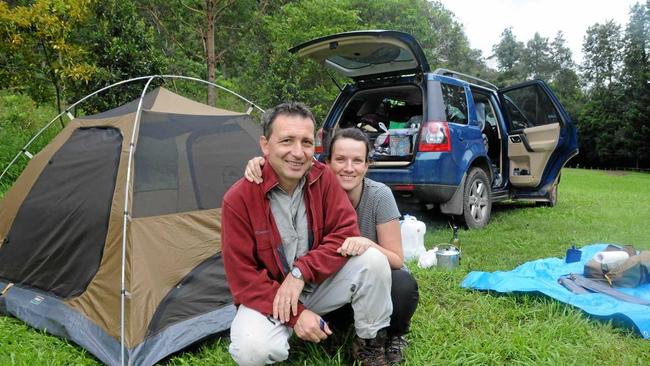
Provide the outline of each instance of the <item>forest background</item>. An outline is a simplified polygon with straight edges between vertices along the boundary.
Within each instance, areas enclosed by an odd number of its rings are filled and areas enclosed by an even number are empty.
[[[518,40],[510,28],[504,29],[489,55],[471,48],[462,26],[450,11],[439,2],[421,0],[104,0],[0,0],[0,168],[4,168],[34,132],[66,107],[99,88],[133,77],[158,74],[177,74],[209,80],[235,91],[263,107],[269,107],[286,100],[298,100],[310,105],[321,123],[344,81],[311,62],[297,59],[287,51],[290,47],[314,38],[340,32],[367,29],[390,29],[410,33],[421,43],[432,69],[443,67],[484,78],[501,87],[531,79],[542,79],[548,82],[578,126],[581,153],[570,162],[574,166],[609,168],[626,167],[647,170],[650,166],[650,1],[638,3],[630,8],[628,23],[620,24],[610,21],[589,25],[583,43],[584,61],[576,65],[561,31],[551,39],[537,33],[530,40]],[[89,99],[75,114],[94,113],[139,97],[142,85],[131,85],[110,90],[100,98]],[[173,88],[212,105],[234,108],[235,101],[223,93],[198,83],[181,83]],[[12,182],[19,174],[18,170],[8,176]]]

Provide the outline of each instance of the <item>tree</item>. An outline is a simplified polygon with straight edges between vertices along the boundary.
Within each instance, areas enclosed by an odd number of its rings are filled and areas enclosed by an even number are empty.
[[[0,23],[4,25],[0,29],[1,48],[4,55],[0,60],[4,64],[0,73],[0,87],[28,91],[38,102],[50,99],[50,89],[55,91],[57,110],[62,111],[67,101],[68,87],[76,83],[87,83],[96,70],[87,47],[76,39],[76,30],[83,22],[87,21],[93,0],[36,0],[30,4],[11,7],[5,2],[0,2]]]
[[[135,77],[165,73],[167,62],[156,41],[154,29],[146,23],[132,0],[104,0],[95,4],[91,7],[89,20],[76,29],[78,41],[83,42],[92,56],[92,60],[96,69],[88,83],[81,85],[75,85],[74,94],[76,100],[102,87],[124,80]],[[92,98],[82,105],[86,112],[93,113],[115,107],[140,96],[143,84],[127,84],[115,89],[110,89],[102,94],[102,98]]]
[[[233,50],[234,64],[240,65],[231,75],[246,95],[252,95],[263,105],[271,105],[287,99],[299,99],[313,107],[318,118],[323,118],[339,91],[331,79],[341,84],[347,81],[322,65],[300,61],[286,51],[291,47],[311,39],[341,32],[363,29],[387,29],[403,31],[413,35],[420,43],[432,68],[448,67],[461,71],[476,74],[488,68],[482,63],[480,53],[471,49],[460,25],[453,19],[452,14],[438,3],[424,0],[380,0],[371,2],[358,0],[327,1],[323,0],[302,0],[282,3],[274,2],[264,3],[252,18],[249,29],[241,35],[240,42],[248,46]]]
[[[247,70],[241,70],[241,76],[237,83],[245,90],[247,95],[253,95],[262,105],[270,106],[286,100],[299,100],[308,104],[313,110],[318,119],[322,119],[339,91],[332,79],[342,82],[338,76],[327,69],[308,60],[300,60],[288,52],[289,48],[314,38],[341,32],[359,29],[357,13],[347,7],[347,2],[334,2],[326,0],[303,0],[272,8],[266,8],[267,13],[259,16],[259,26],[252,29],[247,33],[245,42],[250,42],[251,46],[241,50]]]
[[[563,33],[560,30],[550,45],[551,78],[548,80],[555,93],[569,114],[573,117],[577,117],[582,106],[584,97],[580,84],[580,79],[575,70],[576,66],[572,58],[572,52],[566,45]]]
[[[522,60],[523,58],[525,47],[523,43],[518,41],[512,31],[512,28],[506,28],[501,34],[501,38],[499,42],[492,47],[494,57],[496,57],[497,67],[500,73],[498,77],[499,84],[509,84],[522,81],[526,79],[525,73]]]
[[[255,10],[258,6],[264,7],[266,3],[252,0],[177,0],[172,2],[159,0],[149,0],[140,3],[143,12],[157,29],[160,39],[160,43],[166,54],[173,62],[170,66],[171,70],[181,74],[193,76],[204,79],[214,83],[218,75],[220,65],[222,75],[228,63],[228,58],[240,44],[247,47],[254,45],[242,43],[243,34],[249,30],[249,26],[253,21]],[[214,106],[216,102],[216,92],[213,86],[207,86],[207,103]]]
[[[648,143],[650,136],[650,63],[649,55],[650,45],[650,1],[645,5],[637,4],[631,8],[629,21],[626,27],[624,41],[623,71],[621,77],[624,87],[624,99],[626,103],[624,129],[626,145],[626,151],[629,158],[634,161],[636,168],[640,167],[641,161],[650,161],[650,147]]]
[[[623,134],[625,103],[622,86],[619,80],[621,60],[621,41],[620,26],[610,20],[604,24],[597,23],[589,27],[583,43],[584,62],[581,66],[582,73],[588,89],[587,94],[588,100],[582,113],[578,126],[582,157],[593,159],[590,163],[599,166],[606,164],[614,164],[621,159],[625,142]]]
[[[542,36],[536,32],[531,40],[528,41],[524,50],[523,55],[524,70],[526,74],[526,78],[540,79],[545,80],[550,80],[553,75],[553,63],[551,59],[551,49],[547,38]]]
[[[620,26],[611,20],[603,24],[596,23],[587,29],[585,38],[583,44],[584,61],[582,67],[583,74],[587,82],[599,87],[617,80],[620,73],[621,59],[621,35]]]
[[[572,69],[576,66],[572,58],[572,53],[569,47],[566,46],[566,40],[564,39],[564,35],[562,31],[558,31],[554,39],[550,45],[550,57],[552,65],[553,70],[557,72],[557,71],[565,69]]]
[[[28,5],[9,7],[4,2],[0,2],[0,16],[2,23],[8,25],[0,30],[3,39],[13,41],[0,43],[3,50],[0,62],[7,65],[0,72],[0,87],[23,91],[40,103],[51,101],[54,93],[60,112],[70,102],[75,101],[92,92],[109,84],[133,77],[161,73],[165,68],[165,59],[156,45],[153,29],[144,22],[132,0],[109,0],[98,2],[86,0],[38,0]],[[115,106],[140,95],[141,86],[126,86],[118,90],[109,90],[100,98],[89,99],[82,107],[89,113]]]

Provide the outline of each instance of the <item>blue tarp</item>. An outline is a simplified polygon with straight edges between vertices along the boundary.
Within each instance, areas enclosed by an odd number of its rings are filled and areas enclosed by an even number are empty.
[[[643,338],[650,339],[650,307],[621,301],[606,295],[595,293],[584,294],[580,295],[574,294],[557,282],[559,277],[571,273],[583,274],[584,265],[597,253],[605,249],[608,244],[594,244],[581,248],[582,254],[581,262],[567,263],[563,259],[557,258],[541,259],[525,263],[508,272],[470,272],[462,282],[461,287],[482,290],[496,291],[501,293],[516,292],[532,292],[541,293],[567,304],[572,305],[581,309],[595,318],[606,321],[611,320],[616,324],[624,324],[637,330]],[[650,283],[634,288],[617,288],[621,292],[650,301]]]

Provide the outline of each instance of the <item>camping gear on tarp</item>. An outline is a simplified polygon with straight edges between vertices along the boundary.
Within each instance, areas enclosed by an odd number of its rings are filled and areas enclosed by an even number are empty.
[[[596,293],[576,295],[561,285],[558,280],[561,276],[571,273],[582,273],[585,264],[597,253],[605,249],[608,244],[596,244],[582,247],[582,261],[571,263],[565,263],[564,259],[556,258],[539,259],[522,264],[511,271],[483,272],[470,272],[462,282],[461,287],[479,290],[490,290],[502,293],[523,292],[542,293],[564,303],[578,307],[590,315],[600,320],[607,321],[613,320],[615,324],[619,325],[623,324],[632,328],[639,332],[643,338],[650,339],[650,307],[622,301],[607,295]],[[618,288],[619,292],[650,302],[650,284],[647,283],[633,288]]]
[[[623,262],[629,258],[629,256],[626,252],[622,251],[604,251],[598,253],[594,256],[593,260],[601,264],[605,264],[611,267],[613,265],[619,264]]]
[[[593,259],[589,260],[584,267],[584,276],[590,278],[607,283],[611,286],[620,287],[635,287],[641,284],[645,284],[650,283],[650,251],[643,251],[639,253],[632,246],[627,246],[620,248],[616,246],[610,245],[602,251],[596,254]]]
[[[426,232],[426,225],[415,217],[407,214],[401,222],[400,226],[403,252],[404,258],[408,260],[411,259],[417,259],[420,255],[426,251],[424,244],[424,236]]]
[[[570,274],[562,277],[557,281],[575,294],[582,294],[592,292],[598,293],[613,297],[622,301],[643,305],[650,306],[650,301],[645,300],[628,295],[608,285],[585,277],[579,274]]]
[[[580,261],[581,259],[582,252],[573,245],[572,247],[567,250],[565,258],[565,262],[567,263],[571,263]]]
[[[235,313],[225,276],[221,254],[220,223],[222,197],[232,184],[242,176],[242,169],[251,156],[259,155],[260,128],[250,115],[216,108],[190,100],[160,87],[131,102],[99,114],[75,118],[40,152],[34,156],[0,204],[0,311],[14,316],[34,327],[73,341],[107,364],[150,365],[200,339],[228,329]]]

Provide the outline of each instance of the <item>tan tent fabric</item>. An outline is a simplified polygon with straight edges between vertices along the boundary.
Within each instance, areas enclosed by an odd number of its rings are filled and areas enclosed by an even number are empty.
[[[230,115],[234,116],[243,114],[209,106],[178,95],[164,88],[161,87],[154,90],[151,94],[155,97],[151,106],[145,109],[152,111],[168,113],[202,115]]]
[[[129,245],[131,269],[130,288],[132,293],[129,304],[127,340],[130,346],[143,341],[149,323],[160,302],[169,291],[197,265],[220,250],[220,209],[215,209],[179,214],[134,219],[131,223]]]

